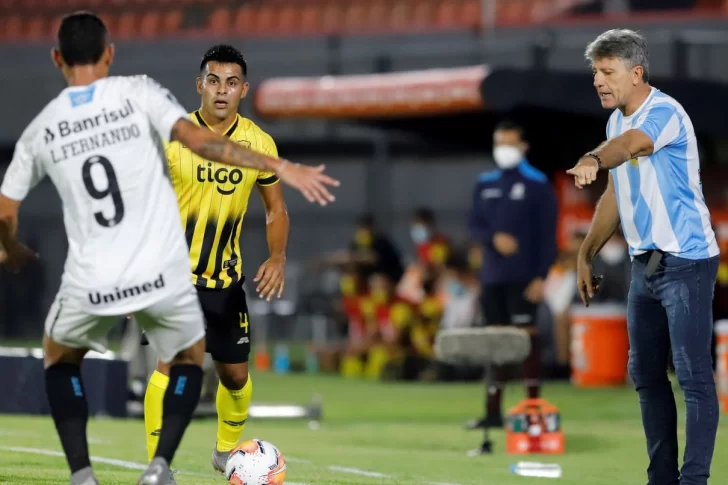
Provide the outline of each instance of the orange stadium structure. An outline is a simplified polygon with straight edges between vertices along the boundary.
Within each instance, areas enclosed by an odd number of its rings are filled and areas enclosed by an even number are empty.
[[[233,36],[238,37],[280,37],[320,35],[394,34],[481,29],[483,25],[508,26],[523,26],[555,22],[571,22],[569,10],[594,0],[495,0],[495,10],[483,12],[481,0],[253,0],[243,3],[232,0],[213,2],[209,0],[158,0],[154,1],[130,0],[116,0],[109,2],[98,0],[0,0],[0,42],[46,42],[52,39],[63,15],[76,9],[90,9],[101,14],[115,39],[128,40],[173,37]],[[691,15],[691,19],[708,18],[728,14],[728,0],[703,0]],[[645,19],[663,20],[674,13],[638,14]],[[581,15],[577,21],[582,24],[590,20]],[[604,22],[604,16],[595,16],[595,22]]]

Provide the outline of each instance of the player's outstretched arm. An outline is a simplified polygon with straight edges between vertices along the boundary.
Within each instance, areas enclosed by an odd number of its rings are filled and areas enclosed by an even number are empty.
[[[180,119],[174,125],[172,131],[172,140],[180,142],[195,153],[206,159],[240,167],[246,167],[275,172],[282,181],[295,188],[303,194],[309,202],[318,202],[321,206],[335,200],[334,196],[329,192],[326,186],[339,186],[340,182],[324,174],[324,166],[312,167],[291,163],[286,160],[270,157],[247,148],[209,130],[197,126],[187,119]]]

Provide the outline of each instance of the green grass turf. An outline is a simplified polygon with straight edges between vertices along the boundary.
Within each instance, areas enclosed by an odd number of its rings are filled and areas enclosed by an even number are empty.
[[[315,485],[340,484],[379,484],[424,485],[430,482],[457,484],[536,485],[549,480],[515,476],[509,472],[509,465],[521,460],[557,463],[563,467],[564,476],[553,482],[565,485],[620,485],[645,483],[646,453],[636,393],[631,388],[590,390],[573,388],[564,384],[546,386],[545,397],[561,408],[567,447],[565,455],[516,457],[505,455],[503,433],[493,433],[497,452],[491,456],[468,457],[465,452],[479,443],[480,433],[463,431],[462,425],[466,419],[478,415],[482,408],[482,387],[478,384],[393,384],[350,380],[321,376],[283,376],[255,373],[254,378],[254,401],[259,402],[289,402],[308,403],[315,392],[323,396],[324,418],[320,430],[310,430],[306,422],[249,421],[244,437],[259,437],[275,443],[289,459],[287,481]],[[88,424],[92,455],[143,463],[146,458],[143,423],[138,420],[95,419]],[[224,478],[214,475],[209,463],[210,451],[215,438],[215,420],[198,420],[192,424],[175,459],[174,468],[203,475],[178,474],[179,485],[224,483]],[[68,474],[65,459],[0,450],[0,484],[32,484],[37,485],[67,483]],[[0,416],[0,448],[9,446],[61,450],[51,418]],[[728,421],[723,414],[710,483],[728,483],[728,462],[719,458],[728,445]],[[98,463],[95,467],[102,484],[134,484],[140,472]],[[331,465],[387,474],[392,478],[365,477],[328,469]],[[514,385],[507,390],[506,405],[513,405],[523,397],[522,386]],[[682,396],[678,394],[680,423],[684,422]],[[680,430],[681,443],[685,434]]]

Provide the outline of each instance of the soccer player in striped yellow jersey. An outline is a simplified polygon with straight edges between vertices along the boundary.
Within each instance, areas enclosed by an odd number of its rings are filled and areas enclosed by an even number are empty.
[[[212,457],[213,468],[223,473],[230,452],[237,444],[243,432],[252,392],[252,383],[248,371],[250,348],[249,320],[243,281],[240,241],[244,218],[253,186],[257,187],[265,204],[267,237],[271,257],[261,265],[254,279],[259,296],[268,299],[282,296],[289,222],[281,187],[276,173],[247,168],[235,168],[202,159],[177,141],[166,146],[170,175],[177,195],[182,223],[186,233],[193,281],[196,286],[206,321],[206,350],[213,358],[220,381],[216,399],[218,418],[217,438]],[[189,114],[193,123],[224,135],[236,142],[273,157],[277,157],[277,148],[272,138],[254,123],[238,114],[239,103],[248,93],[247,66],[242,54],[232,46],[218,45],[209,49],[202,60],[196,86],[202,100],[200,109]],[[148,453],[150,461],[154,454],[162,421],[162,400],[169,381],[167,367],[160,362],[148,385],[144,403]]]

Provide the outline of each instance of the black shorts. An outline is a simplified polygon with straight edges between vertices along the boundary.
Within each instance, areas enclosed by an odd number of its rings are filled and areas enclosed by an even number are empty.
[[[537,304],[532,303],[525,298],[524,293],[527,285],[523,284],[505,284],[501,285],[486,285],[483,287],[481,300],[483,315],[487,325],[515,325],[525,327],[531,327],[536,325]]]
[[[249,323],[249,315],[245,292],[242,287],[242,282],[238,282],[225,289],[210,289],[197,287],[198,296],[205,319],[206,335],[206,350],[215,362],[230,364],[248,362],[251,349],[251,339]],[[146,338],[142,337],[142,344],[146,344]]]
[[[248,362],[251,348],[249,321],[249,316],[245,292],[242,286],[242,282],[238,282],[225,289],[217,289],[197,288],[200,302],[205,319],[206,329],[206,352],[210,354],[214,361],[222,363],[239,363]]]

